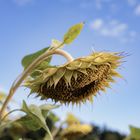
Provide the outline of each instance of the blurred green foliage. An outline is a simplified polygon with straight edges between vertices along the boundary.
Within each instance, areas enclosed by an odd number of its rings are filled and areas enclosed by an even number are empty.
[[[38,129],[32,129],[32,127],[28,127],[22,122],[17,119],[17,120],[13,122],[8,124],[4,127],[0,129],[0,140],[38,140],[49,140],[49,138],[48,134],[43,127],[35,127]],[[126,136],[117,132],[109,130],[105,128],[100,128],[100,127],[93,124],[90,124],[92,128],[92,131],[89,133],[78,138],[77,136],[76,140],[124,140],[124,139]],[[50,130],[54,138],[54,140],[68,140],[67,138],[63,139],[61,136],[61,134],[64,130],[66,126],[65,125],[67,119],[63,122],[61,122],[59,118],[51,111],[46,115],[46,120],[45,118],[46,124]],[[137,139],[128,139],[131,140],[139,140]],[[27,115],[22,117],[27,117]],[[71,115],[67,116],[70,117],[70,116]],[[64,125],[61,125],[62,124]]]

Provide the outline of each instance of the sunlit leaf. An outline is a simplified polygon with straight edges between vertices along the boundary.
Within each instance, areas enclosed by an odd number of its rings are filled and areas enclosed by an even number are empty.
[[[64,44],[69,44],[73,42],[74,40],[80,33],[83,28],[84,24],[83,22],[80,23],[75,25],[71,27],[68,31],[64,36],[63,40]]]

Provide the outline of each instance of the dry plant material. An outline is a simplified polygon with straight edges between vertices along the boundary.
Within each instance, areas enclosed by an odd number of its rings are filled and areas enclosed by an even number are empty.
[[[120,53],[100,52],[96,52],[88,56],[76,59],[64,65],[53,67],[47,68],[41,71],[39,76],[38,76],[33,79],[28,79],[25,84],[25,85],[31,89],[31,93],[36,93],[43,99],[49,99],[49,98],[55,101],[56,102],[60,101],[62,103],[74,103],[78,104],[82,102],[84,103],[84,102],[88,100],[92,101],[93,96],[94,96],[100,91],[105,91],[105,87],[110,87],[110,83],[116,81],[112,78],[117,77],[121,77],[121,76],[116,70],[120,65],[122,61],[121,60],[124,56]]]

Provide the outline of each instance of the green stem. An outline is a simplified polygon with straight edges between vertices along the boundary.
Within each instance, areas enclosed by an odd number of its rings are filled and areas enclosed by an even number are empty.
[[[47,125],[46,126],[44,129],[47,131],[49,136],[50,136],[50,140],[54,140],[52,135]]]

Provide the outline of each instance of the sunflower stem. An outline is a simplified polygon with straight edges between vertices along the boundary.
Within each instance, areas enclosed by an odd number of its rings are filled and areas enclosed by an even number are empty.
[[[7,107],[7,106],[14,94],[18,88],[26,78],[31,73],[33,69],[47,58],[52,55],[57,54],[65,57],[69,63],[70,62],[73,61],[73,57],[67,52],[63,50],[59,49],[54,49],[56,50],[50,50],[41,55],[37,58],[24,70],[20,76],[19,75],[17,79],[16,77],[16,79],[13,83],[11,87],[8,95],[0,111],[0,122],[2,117],[2,116],[4,112]],[[59,45],[58,48],[60,47]]]

